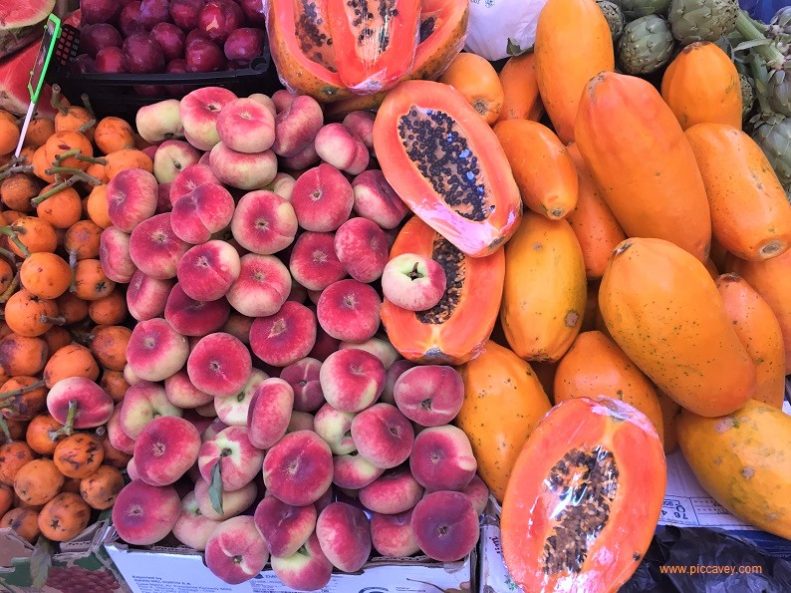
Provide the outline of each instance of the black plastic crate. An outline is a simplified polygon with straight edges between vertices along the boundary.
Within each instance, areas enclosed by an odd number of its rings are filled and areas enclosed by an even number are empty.
[[[264,42],[264,55],[254,59],[247,68],[226,71],[203,73],[116,74],[94,73],[86,74],[72,72],[71,65],[79,54],[80,33],[77,28],[64,24],[60,35],[47,76],[47,82],[60,84],[62,93],[74,104],[81,104],[81,94],[87,94],[97,118],[112,115],[123,118],[132,123],[139,108],[162,100],[174,98],[179,99],[194,89],[210,86],[225,87],[241,97],[258,92],[270,94],[281,88],[269,51],[268,42]],[[141,94],[137,91],[140,87],[155,90],[154,94]]]

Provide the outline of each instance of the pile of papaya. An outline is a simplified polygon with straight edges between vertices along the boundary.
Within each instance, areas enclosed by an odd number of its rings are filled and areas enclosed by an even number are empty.
[[[131,456],[113,447],[107,427],[115,402],[122,400],[129,385],[124,376],[126,346],[131,334],[125,291],[106,276],[100,262],[101,232],[109,224],[105,184],[113,172],[134,165],[136,139],[130,124],[112,116],[97,121],[89,107],[72,105],[56,94],[54,117],[37,116],[29,123],[20,159],[12,158],[20,138],[21,120],[0,110],[0,307],[0,528],[11,528],[17,536],[34,544],[70,541],[111,508],[125,481],[124,472]]]
[[[456,250],[441,319],[391,311],[387,301],[381,317],[392,342],[409,360],[459,365],[465,382],[465,401],[456,423],[469,435],[483,480],[503,506],[501,523],[504,558],[512,577],[526,591],[614,592],[631,576],[648,548],[660,515],[666,481],[666,455],[679,448],[704,489],[734,516],[771,533],[791,539],[791,417],[782,412],[786,375],[791,371],[791,207],[777,175],[759,146],[742,128],[742,99],[737,69],[724,51],[712,42],[697,42],[678,52],[658,82],[616,72],[611,33],[599,7],[591,0],[549,0],[540,15],[534,51],[510,59],[498,73],[488,61],[468,53],[459,54],[438,82],[406,81],[385,96],[374,126],[374,148],[387,181],[420,219]],[[445,134],[447,159],[436,145],[426,148],[431,130]],[[475,197],[465,199],[456,191],[467,179]]]

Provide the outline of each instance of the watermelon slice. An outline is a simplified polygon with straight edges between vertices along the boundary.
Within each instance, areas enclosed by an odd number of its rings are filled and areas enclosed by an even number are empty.
[[[0,60],[0,108],[17,115],[25,115],[29,102],[29,93],[27,86],[29,79],[29,74],[32,68],[40,47],[40,43],[31,43],[21,51]],[[51,91],[48,84],[42,93],[38,103],[38,113],[44,115],[54,115],[54,111],[50,103],[51,99]]]
[[[39,26],[53,10],[56,0],[0,0],[0,58],[8,56],[42,35],[42,31]]]

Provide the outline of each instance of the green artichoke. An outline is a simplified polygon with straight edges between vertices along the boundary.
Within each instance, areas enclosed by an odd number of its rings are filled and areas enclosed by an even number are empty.
[[[767,87],[767,97],[769,105],[773,111],[791,118],[791,69],[780,69],[772,71],[770,75]]]
[[[741,13],[738,0],[672,0],[670,6],[668,17],[674,37],[684,45],[699,41],[715,41],[724,35],[728,35],[735,28],[737,16]]]
[[[598,5],[605,17],[608,23],[614,41],[618,40],[623,32],[625,24],[625,19],[623,11],[618,4],[609,0],[597,0]]]
[[[669,26],[665,19],[656,15],[649,15],[637,19],[627,24],[618,43],[618,60],[621,70],[628,74],[648,74],[657,70],[668,62],[673,52],[675,42]]]
[[[788,191],[791,186],[791,118],[784,118],[777,120],[759,124],[753,133],[753,137],[763,150],[776,173],[781,183]]]
[[[635,19],[652,14],[660,14],[665,15],[671,0],[621,0],[619,2],[627,21],[635,20]]]
[[[755,103],[755,93],[753,80],[744,74],[740,74],[740,80],[742,99],[742,118],[746,119],[751,112]]]

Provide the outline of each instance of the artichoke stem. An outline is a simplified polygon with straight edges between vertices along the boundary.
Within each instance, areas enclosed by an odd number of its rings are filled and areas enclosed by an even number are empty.
[[[744,37],[746,41],[751,41],[767,39],[763,32],[759,30],[744,10],[741,10],[737,16],[736,25],[737,31]],[[774,69],[778,69],[783,66],[785,59],[784,55],[772,44],[754,46],[753,50],[766,60],[768,66]]]

